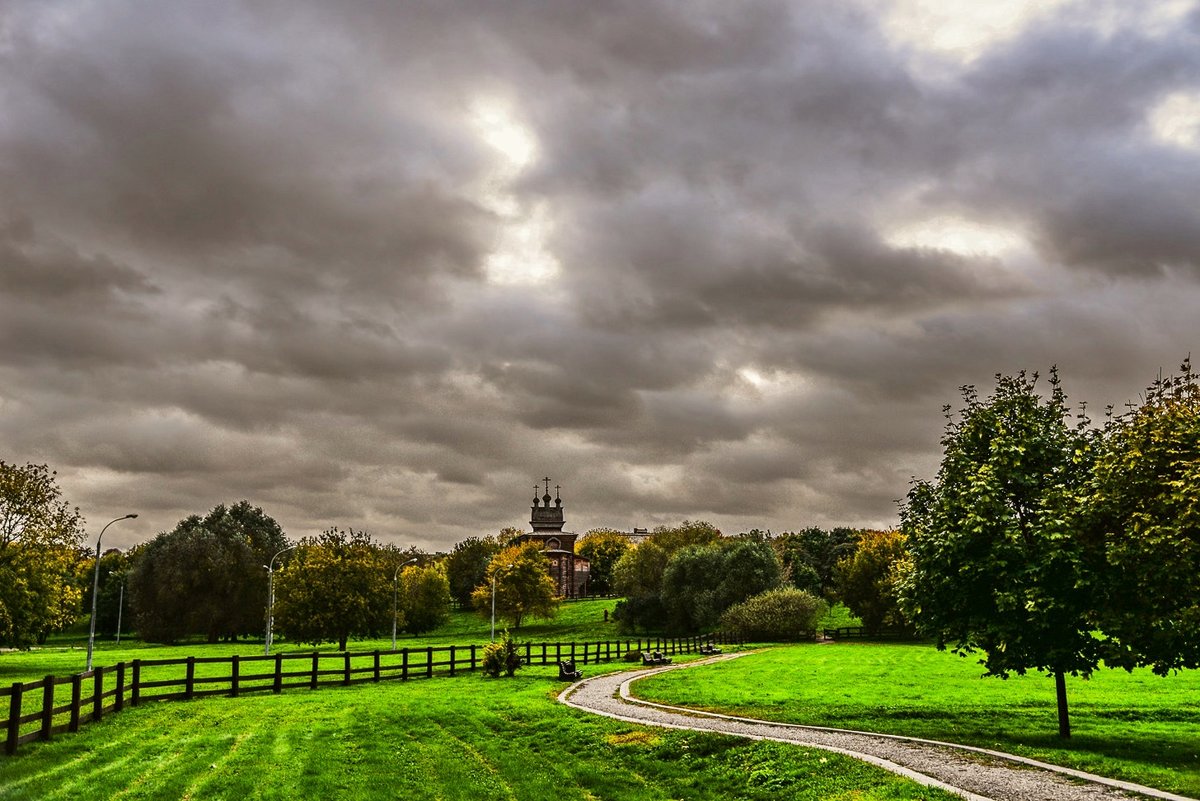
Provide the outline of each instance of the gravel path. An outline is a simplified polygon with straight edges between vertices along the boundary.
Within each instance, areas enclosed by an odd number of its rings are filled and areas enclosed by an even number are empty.
[[[670,728],[711,731],[751,738],[794,743],[850,755],[930,786],[940,787],[972,801],[1097,801],[1153,798],[1174,801],[1196,801],[1179,795],[988,750],[918,739],[826,728],[801,726],[727,716],[642,701],[631,696],[629,688],[633,680],[666,670],[690,667],[745,655],[733,654],[676,666],[628,671],[585,679],[570,686],[560,694],[559,700],[570,706],[625,721]]]

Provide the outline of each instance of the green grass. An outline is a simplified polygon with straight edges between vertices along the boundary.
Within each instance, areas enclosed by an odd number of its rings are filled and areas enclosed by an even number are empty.
[[[533,641],[593,642],[626,638],[617,632],[615,622],[604,622],[604,611],[611,613],[615,599],[564,602],[555,618],[548,620],[533,619],[512,633],[520,642]],[[54,637],[47,645],[29,650],[0,653],[0,687],[16,681],[34,681],[49,675],[64,676],[83,671],[86,664],[86,631],[85,627],[81,633],[77,631]],[[94,664],[103,666],[136,659],[160,659],[262,654],[263,638],[213,644],[197,641],[168,645],[148,643],[125,637],[119,645],[112,639],[96,640]],[[426,635],[415,636],[400,634],[396,648],[418,648],[487,643],[490,636],[490,621],[473,611],[455,611],[446,625]],[[347,647],[351,652],[391,649],[390,633],[387,637],[351,640]],[[271,653],[312,652],[314,646],[276,637]],[[324,643],[318,650],[333,652],[337,650],[337,643]],[[498,638],[504,624],[497,622]]]
[[[706,668],[671,672],[635,683],[635,694],[645,699],[758,718],[915,736],[983,746],[1200,798],[1200,671],[1185,671],[1164,679],[1145,671],[1101,670],[1091,680],[1067,679],[1073,734],[1068,742],[1058,738],[1053,680],[1040,675],[985,680],[978,662],[924,645],[904,644],[842,643],[780,647]]]
[[[949,794],[925,788],[856,760],[778,743],[757,743],[718,735],[647,729],[560,706],[553,698],[562,687],[551,668],[525,668],[513,679],[487,680],[475,676],[285,693],[281,695],[147,704],[85,727],[78,733],[23,747],[15,757],[0,758],[0,799],[230,799],[338,798],[343,799],[607,799],[856,799],[952,799]],[[589,668],[590,675],[617,666]]]

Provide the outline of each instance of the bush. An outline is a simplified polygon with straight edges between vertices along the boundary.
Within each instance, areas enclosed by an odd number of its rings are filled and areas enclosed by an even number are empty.
[[[788,587],[765,591],[728,609],[721,617],[721,629],[738,633],[747,640],[774,641],[798,641],[802,635],[815,629],[817,621],[827,613],[827,604],[809,592]]]
[[[482,668],[485,674],[496,679],[503,670],[507,676],[511,677],[522,663],[517,644],[505,630],[500,641],[487,644],[484,648],[482,659]]]

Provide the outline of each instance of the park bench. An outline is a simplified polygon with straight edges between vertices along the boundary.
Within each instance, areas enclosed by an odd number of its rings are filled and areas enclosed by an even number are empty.
[[[716,655],[722,653],[722,649],[710,643],[701,646],[698,652],[702,655]]]
[[[561,660],[559,663],[559,681],[574,681],[582,678],[582,673],[576,669],[575,661],[571,660]]]
[[[670,664],[672,660],[658,651],[651,652],[643,652],[642,657],[643,666],[654,666]]]

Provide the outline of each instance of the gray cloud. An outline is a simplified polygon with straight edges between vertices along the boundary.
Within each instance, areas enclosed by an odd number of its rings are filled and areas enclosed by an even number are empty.
[[[890,38],[881,5],[770,1],[737,8],[721,3],[349,3],[40,3],[17,0],[0,13],[0,437],[6,461],[48,461],[91,521],[135,509],[143,515],[113,539],[128,545],[218,503],[248,498],[277,517],[293,537],[331,525],[363,527],[388,540],[436,548],[524,521],[533,480],[547,473],[563,485],[571,527],[651,525],[704,517],[729,530],[896,523],[894,500],[937,465],[941,407],[965,384],[989,385],[992,373],[1059,364],[1069,393],[1095,410],[1136,396],[1145,383],[1195,349],[1200,281],[1200,146],[1158,136],[1153,115],[1170,96],[1200,96],[1200,7],[1171,25],[1150,25],[1158,5],[1100,4],[1110,27],[1088,25],[1069,3],[959,64]],[[497,252],[522,265],[542,258],[550,270],[505,284],[490,271]]]

